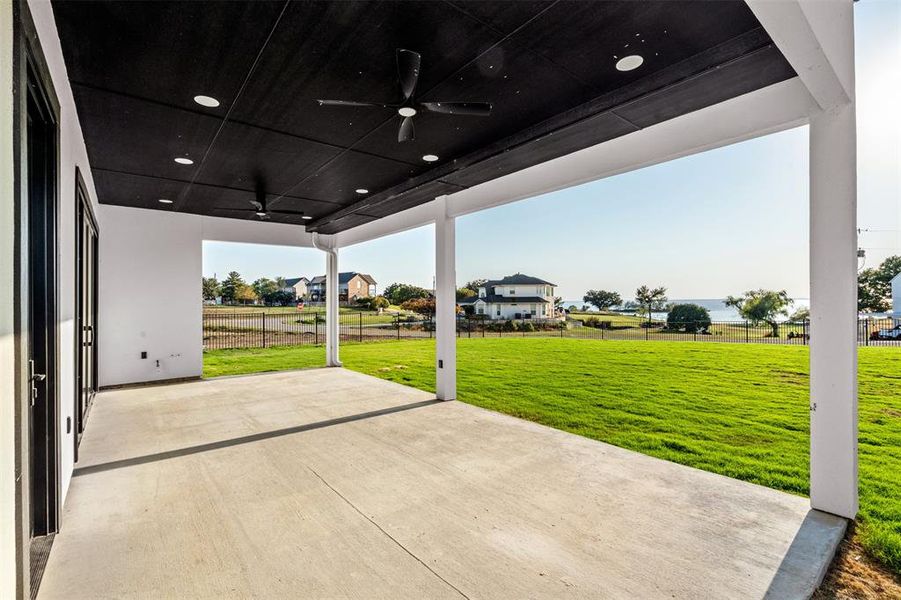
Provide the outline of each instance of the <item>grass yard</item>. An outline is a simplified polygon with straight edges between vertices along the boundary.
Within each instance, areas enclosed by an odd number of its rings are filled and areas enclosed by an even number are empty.
[[[460,400],[657,457],[793,493],[808,494],[808,348],[801,346],[675,342],[640,342],[512,337],[458,340],[458,395]],[[870,555],[901,575],[901,348],[861,348],[859,366],[860,542]],[[434,342],[410,341],[342,345],[341,358],[347,368],[433,392],[434,388]],[[205,354],[204,375],[211,376],[322,366],[324,349],[310,346],[246,350],[211,351]]]

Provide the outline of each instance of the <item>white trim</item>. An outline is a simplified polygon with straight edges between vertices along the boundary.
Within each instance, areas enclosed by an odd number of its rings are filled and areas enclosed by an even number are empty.
[[[746,0],[752,11],[803,82],[821,109],[827,110],[850,102],[853,95],[853,9],[851,0]]]

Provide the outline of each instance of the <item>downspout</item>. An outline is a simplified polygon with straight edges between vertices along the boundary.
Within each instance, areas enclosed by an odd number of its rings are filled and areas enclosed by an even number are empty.
[[[338,299],[337,293],[339,286],[334,284],[335,294],[330,293],[328,289],[326,291],[326,309],[327,329],[326,333],[327,361],[329,366],[335,366],[339,367],[343,366],[338,357],[338,352],[335,352],[338,341],[338,334],[339,328],[336,323],[340,313],[337,307]],[[322,251],[327,254],[327,270],[326,279],[327,283],[329,279],[330,264],[337,264],[338,254],[336,249],[328,246],[324,246],[319,243],[319,234],[316,232],[312,232],[311,237],[312,244],[315,249]],[[334,300],[335,306],[334,314],[332,315],[331,304]]]

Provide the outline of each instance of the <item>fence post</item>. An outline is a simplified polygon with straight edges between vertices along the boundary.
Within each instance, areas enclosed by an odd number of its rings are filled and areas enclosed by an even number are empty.
[[[868,346],[869,344],[870,333],[869,328],[869,318],[864,321],[865,328],[864,333],[865,345]]]
[[[264,311],[262,314],[262,347],[266,349],[266,314]]]
[[[401,340],[400,330],[401,326],[400,321],[400,317],[399,314],[396,318],[397,322],[396,324],[397,336],[397,340]]]
[[[750,342],[749,341],[749,321],[746,320],[745,322],[746,338],[746,343]]]
[[[318,344],[318,314],[314,313],[314,344]]]
[[[362,342],[363,340],[363,329],[362,320],[363,314],[361,311],[359,314],[359,341]]]
[[[693,329],[693,341],[697,341],[697,323],[696,323]]]

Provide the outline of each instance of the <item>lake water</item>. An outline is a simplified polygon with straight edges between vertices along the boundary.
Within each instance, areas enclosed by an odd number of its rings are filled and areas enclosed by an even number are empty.
[[[667,302],[678,304],[688,303],[700,305],[708,310],[712,321],[741,321],[743,320],[735,308],[726,306],[723,299],[671,299]],[[805,298],[796,298],[793,305],[789,308],[790,313],[802,307],[809,307],[809,299]],[[586,303],[574,300],[564,300],[564,307],[569,308],[574,306],[578,309]],[[653,313],[653,318],[666,319],[666,313],[662,312],[658,313]]]

